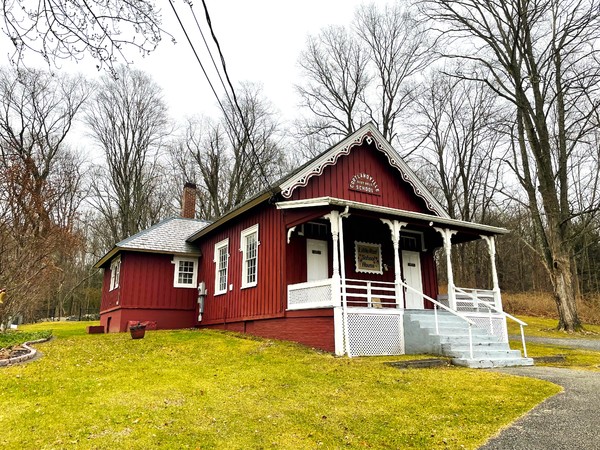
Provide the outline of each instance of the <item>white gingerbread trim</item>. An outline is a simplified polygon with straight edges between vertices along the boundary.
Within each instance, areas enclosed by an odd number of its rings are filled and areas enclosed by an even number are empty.
[[[288,200],[296,188],[306,186],[312,177],[321,175],[327,166],[335,165],[341,156],[348,155],[353,148],[366,142],[368,144],[375,142],[377,149],[384,153],[392,166],[399,170],[402,179],[411,185],[415,194],[424,200],[428,209],[441,217],[448,218],[449,216],[442,206],[428,190],[404,161],[372,123],[368,123],[315,160],[303,170],[289,178],[280,185],[281,195]]]

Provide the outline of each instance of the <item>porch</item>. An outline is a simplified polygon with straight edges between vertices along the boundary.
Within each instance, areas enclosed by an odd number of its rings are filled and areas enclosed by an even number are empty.
[[[292,311],[328,308],[334,310],[335,344],[336,354],[352,356],[373,355],[388,355],[421,352],[429,347],[422,341],[426,339],[421,331],[431,325],[431,334],[438,343],[431,348],[443,354],[440,336],[445,332],[463,333],[467,359],[474,359],[482,348],[481,340],[485,341],[488,348],[508,348],[507,319],[516,321],[523,327],[524,323],[504,312],[495,267],[495,246],[493,233],[501,229],[445,219],[441,220],[435,216],[361,204],[339,200],[344,209],[318,210],[316,218],[288,226],[288,249],[294,238],[304,238],[305,272],[298,276],[287,276],[287,310]],[[458,287],[454,284],[451,258],[452,244],[479,238],[486,241],[492,269],[492,289],[475,289]],[[433,249],[443,247],[446,258],[448,293],[438,294]],[[408,313],[422,311],[423,324],[418,325],[419,331],[414,333],[414,313],[410,319]],[[306,232],[306,223],[320,224],[323,228],[319,236]],[[301,262],[301,251],[290,250],[294,263],[292,270],[296,273]],[[281,202],[277,207],[284,208],[299,207],[293,202]],[[350,219],[350,205],[355,208]],[[296,232],[302,226],[302,233]]]

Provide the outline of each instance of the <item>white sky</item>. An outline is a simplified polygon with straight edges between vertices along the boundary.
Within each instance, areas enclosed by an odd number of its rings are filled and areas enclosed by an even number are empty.
[[[213,26],[226,60],[228,71],[234,85],[244,81],[261,83],[265,96],[279,113],[280,122],[284,124],[296,118],[298,99],[294,90],[294,84],[299,82],[300,74],[297,65],[298,56],[305,46],[307,35],[318,33],[320,29],[328,25],[347,25],[352,21],[356,8],[365,1],[359,0],[311,0],[297,1],[267,0],[206,0]],[[178,43],[173,44],[167,36],[154,52],[143,58],[132,51],[129,55],[132,66],[146,71],[161,86],[172,117],[176,123],[182,123],[185,117],[197,114],[216,116],[218,112],[215,98],[169,5],[166,0],[156,0],[162,11],[164,28],[172,33]],[[176,7],[205,67],[213,67],[206,53],[201,51],[204,46],[190,13],[189,6],[182,0],[175,0]],[[87,56],[77,63],[61,63],[63,72],[78,72],[91,79],[98,77],[101,73],[96,70],[96,61]],[[77,146],[85,145],[84,152],[89,154],[89,148],[82,129],[80,125],[74,129],[70,141]],[[3,33],[0,37],[0,64],[9,65],[8,55],[11,45]],[[194,2],[194,10],[210,43],[210,36],[205,22],[201,0]],[[211,77],[220,96],[223,92],[213,71]],[[28,55],[28,61],[32,61],[35,55]],[[388,3],[383,0],[375,0],[379,4]]]
[[[284,120],[294,119],[297,100],[293,86],[299,79],[297,60],[309,34],[316,34],[323,27],[331,24],[344,25],[352,20],[356,7],[363,2],[356,0],[306,0],[302,1],[262,0],[249,1],[239,0],[207,0],[213,26],[226,60],[229,74],[234,85],[243,81],[262,83],[265,95],[281,113]],[[136,60],[135,66],[149,72],[162,87],[174,117],[179,118],[198,113],[216,113],[216,101],[170,8],[166,5],[163,9],[164,24],[166,28],[172,31],[178,43],[163,42],[155,52],[146,58]],[[181,1],[175,1],[176,7],[198,51],[204,48],[201,38],[191,17],[189,7]],[[194,7],[197,17],[203,21],[204,17],[201,1],[196,1]],[[200,53],[205,67],[213,67],[205,53]],[[211,76],[217,90],[221,94],[216,76]],[[210,40],[207,26],[204,30],[206,38]]]

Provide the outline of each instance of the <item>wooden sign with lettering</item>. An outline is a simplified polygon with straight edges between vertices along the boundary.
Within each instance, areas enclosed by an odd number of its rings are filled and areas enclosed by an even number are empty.
[[[376,195],[380,195],[380,189],[376,181],[372,176],[368,174],[363,172],[354,175],[350,181],[349,185],[349,189],[360,192]]]

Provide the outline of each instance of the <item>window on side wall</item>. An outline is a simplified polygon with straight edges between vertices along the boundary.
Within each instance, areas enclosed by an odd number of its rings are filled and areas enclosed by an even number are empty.
[[[173,264],[175,265],[174,278],[174,287],[189,288],[196,288],[197,280],[197,272],[196,268],[198,259],[181,257],[173,257]]]
[[[215,295],[224,294],[227,290],[228,277],[229,243],[228,239],[221,241],[215,245],[214,257],[215,267]]]
[[[258,247],[260,243],[258,239],[258,224],[253,226],[242,231],[241,236],[241,246],[240,250],[242,253],[242,278],[241,287],[246,288],[256,286],[257,282],[258,254]]]
[[[120,276],[121,258],[117,257],[111,262],[110,269],[111,273],[110,280],[110,287],[109,291],[119,288]]]

